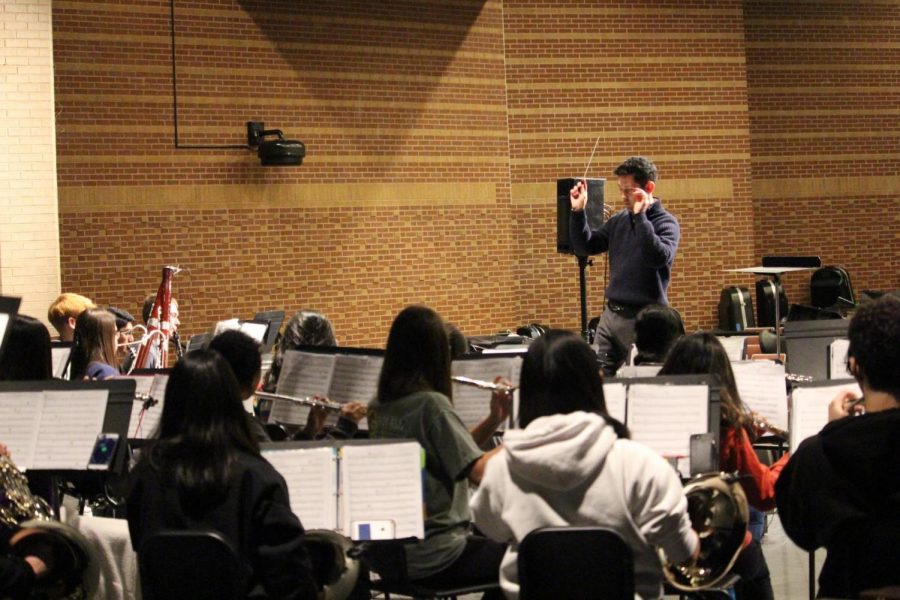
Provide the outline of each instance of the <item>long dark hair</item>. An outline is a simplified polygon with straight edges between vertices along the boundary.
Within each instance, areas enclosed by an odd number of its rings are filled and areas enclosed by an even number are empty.
[[[394,320],[389,333],[384,360],[378,384],[378,401],[388,402],[419,391],[430,390],[440,392],[452,400],[452,389],[450,375],[450,347],[443,320],[436,312],[426,306],[412,305],[400,312]]]
[[[285,351],[295,350],[302,346],[315,346],[332,347],[338,345],[332,324],[326,316],[314,310],[302,309],[294,314],[288,322],[276,349],[271,367],[266,376],[264,384],[264,389],[271,392],[275,391],[282,367]]]
[[[720,381],[721,415],[722,422],[736,429],[743,428],[751,433],[749,410],[740,398],[728,355],[721,343],[714,335],[706,332],[700,332],[680,338],[669,350],[667,359],[658,374],[663,375],[696,374],[709,374],[718,376]]]
[[[156,440],[150,452],[150,462],[163,473],[163,480],[174,485],[190,506],[207,506],[221,499],[234,472],[239,452],[259,456],[259,446],[251,432],[243,406],[239,386],[226,360],[219,353],[209,350],[198,350],[185,355],[172,369],[165,392],[165,401]]]
[[[600,415],[610,424],[620,438],[629,438],[628,429],[608,414],[605,402],[602,379],[596,354],[580,337],[569,331],[551,329],[531,343],[523,362],[520,381],[519,425],[524,428],[537,418],[555,414],[567,414],[578,411],[592,412]]]
[[[70,379],[75,380],[83,378],[90,362],[101,362],[115,368],[117,367],[117,343],[118,335],[115,316],[105,309],[94,308],[85,310],[77,317],[74,335],[74,343],[71,360],[72,366]]]
[[[5,350],[0,358],[0,380],[12,381],[35,380],[48,380],[52,378],[52,356],[50,334],[46,327],[37,319],[23,315],[16,315],[9,326],[10,329]]]

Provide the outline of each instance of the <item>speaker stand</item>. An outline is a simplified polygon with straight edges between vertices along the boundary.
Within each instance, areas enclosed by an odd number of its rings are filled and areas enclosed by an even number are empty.
[[[594,265],[592,259],[586,256],[576,256],[578,262],[579,272],[581,321],[581,331],[583,339],[590,344],[590,333],[588,330],[587,303],[586,267]]]

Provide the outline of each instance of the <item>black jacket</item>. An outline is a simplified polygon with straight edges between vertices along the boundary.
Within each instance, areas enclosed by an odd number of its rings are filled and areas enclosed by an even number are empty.
[[[857,417],[849,417],[829,424],[817,435],[804,441],[783,470],[776,484],[776,500],[780,518],[787,535],[801,548],[811,551],[823,545],[827,550],[827,556],[819,578],[821,596],[855,598],[861,590],[900,584],[900,553],[896,548],[900,541],[900,408]]]
[[[160,473],[145,457],[132,472],[132,488],[127,500],[127,516],[133,549],[139,552],[143,541],[155,533],[165,530],[212,528],[222,534],[236,550],[244,566],[247,596],[257,597],[262,589],[270,598],[289,599],[316,598],[316,590],[307,551],[303,544],[304,530],[298,519],[291,511],[285,481],[270,464],[261,457],[241,453],[236,475],[229,485],[224,499],[208,506],[195,506],[181,498],[175,487],[164,483]]]

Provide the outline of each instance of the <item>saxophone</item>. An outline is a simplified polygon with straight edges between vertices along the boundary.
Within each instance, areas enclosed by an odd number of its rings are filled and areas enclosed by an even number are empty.
[[[75,529],[57,521],[53,510],[45,500],[31,493],[26,478],[7,455],[0,454],[0,527],[18,530],[11,538],[9,551],[21,557],[32,555],[40,556],[50,567],[49,572],[36,580],[31,597],[66,600],[83,600],[89,597],[86,581],[87,570],[93,561],[96,566],[96,560],[92,558],[92,549],[86,539]]]

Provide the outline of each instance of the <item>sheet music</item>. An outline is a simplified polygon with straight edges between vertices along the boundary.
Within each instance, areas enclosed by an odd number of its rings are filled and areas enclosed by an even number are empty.
[[[493,382],[498,375],[507,379],[512,383],[517,383],[518,379],[516,375],[521,369],[521,358],[505,356],[491,358],[453,361],[451,365],[451,372],[453,376],[461,376],[489,382]],[[468,429],[476,426],[489,414],[492,391],[468,385],[452,382],[454,409]],[[503,424],[498,430],[503,430],[507,424]]]
[[[626,420],[626,409],[627,401],[626,396],[627,390],[625,384],[619,383],[604,383],[603,386],[605,402],[609,415],[624,424]]]
[[[284,478],[288,488],[291,509],[298,517],[306,530],[317,529],[340,530],[338,519],[338,479],[336,461],[337,449],[330,447],[317,448],[280,450],[266,450],[262,454]]]
[[[30,468],[33,463],[37,441],[38,428],[43,402],[43,392],[5,392],[0,394],[0,440],[7,446],[16,465],[21,469]]]
[[[787,430],[788,426],[787,395],[784,365],[769,360],[749,360],[747,361],[732,362],[732,366],[739,394],[744,403],[753,411],[757,412],[779,428]]]
[[[803,440],[818,433],[828,423],[828,405],[837,394],[844,390],[851,390],[858,396],[863,395],[859,386],[855,381],[849,380],[845,383],[819,387],[798,387],[793,390],[791,402],[790,435],[790,451],[794,452]]]
[[[284,358],[276,390],[276,394],[297,397],[317,396],[327,397],[330,390],[331,382],[337,357],[333,354],[323,354],[295,351],[284,352]]]
[[[141,412],[144,408],[145,400],[136,398],[133,402],[129,424],[128,438],[135,439],[146,439],[152,437],[157,430],[162,413],[166,388],[169,376],[165,374],[156,374],[152,375],[125,376],[121,377],[136,381],[135,396],[151,396],[157,403],[147,408],[141,417]]]
[[[307,421],[311,407],[288,401],[282,400],[273,400],[267,423],[278,423],[296,425],[304,425]]]
[[[850,376],[847,369],[847,356],[849,348],[849,339],[835,339],[829,346],[829,379],[843,379]]]
[[[377,394],[378,381],[383,363],[383,357],[374,355],[363,355],[337,354],[333,373],[327,397],[334,402],[344,403],[354,401],[362,402],[368,404]]]
[[[743,352],[746,336],[742,335],[733,335],[731,336],[716,336],[727,352],[729,359],[733,362],[743,360]]]
[[[662,365],[625,365],[618,370],[615,375],[618,378],[654,377],[658,374],[662,367]]]
[[[65,346],[61,347],[52,347],[51,349],[52,371],[53,377],[57,379],[64,379],[65,374],[72,348],[69,346]]]
[[[691,434],[708,433],[709,390],[707,385],[669,385],[635,384],[628,387],[628,426],[632,434],[632,439],[648,446],[665,456],[676,457],[689,457],[690,438]]]
[[[261,344],[263,343],[268,327],[268,323],[242,322],[239,327],[239,330],[248,335],[256,341]]]
[[[416,441],[402,443],[353,446],[344,446],[341,450],[342,463],[340,471],[341,487],[342,533],[351,537],[354,522],[393,521],[396,538],[413,537],[424,539],[422,471],[421,447]]]
[[[102,389],[86,390],[48,391],[44,392],[43,408],[40,421],[32,468],[37,469],[85,469],[91,454],[97,435],[102,432],[108,397],[108,390]]]

